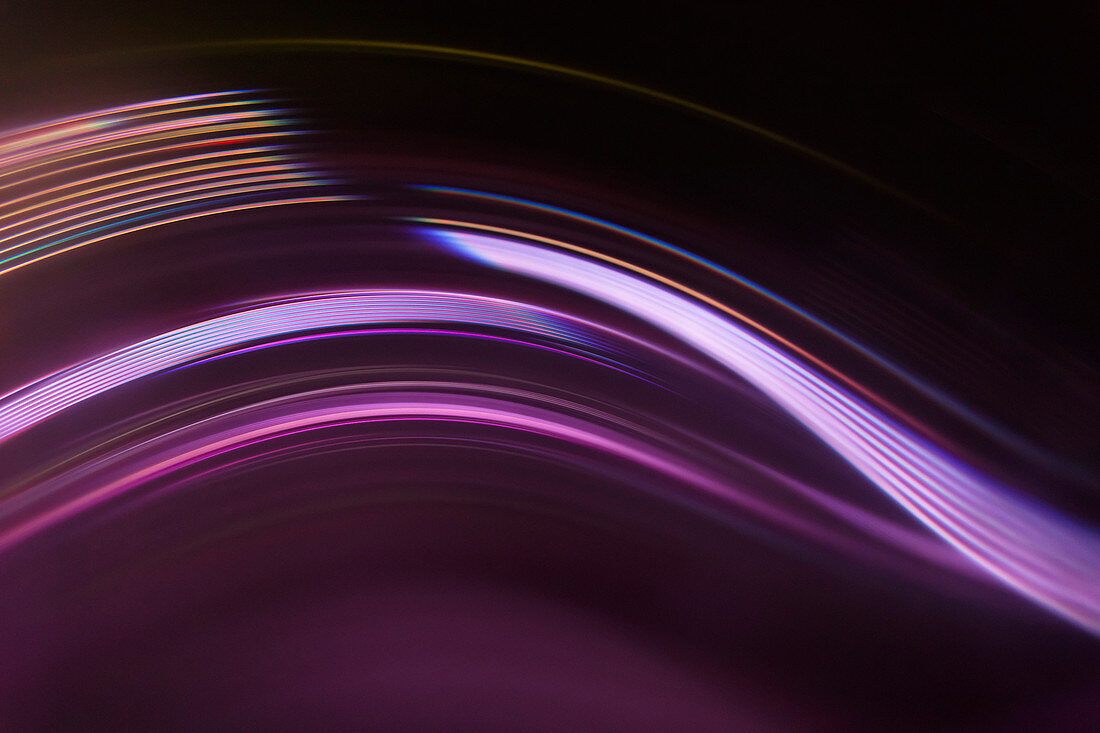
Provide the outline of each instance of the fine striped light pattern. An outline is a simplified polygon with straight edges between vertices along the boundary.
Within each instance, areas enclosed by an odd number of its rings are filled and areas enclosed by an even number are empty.
[[[583,333],[581,321],[518,302],[480,296],[422,291],[377,291],[356,293],[324,294],[244,310],[172,331],[27,384],[0,397],[0,442],[75,404],[136,379],[216,355],[223,350],[251,342],[306,331],[372,324],[454,322],[515,330],[587,346],[593,343],[592,337]]]
[[[172,98],[112,108],[0,134],[0,276],[86,245],[173,222],[267,206],[338,201],[347,197],[320,191],[332,180],[295,152],[294,136],[303,130],[291,111],[275,107],[251,92],[239,91]]]
[[[550,282],[608,303],[649,322],[717,360],[768,395],[921,522],[1001,580],[1018,591],[1096,633],[1100,633],[1100,539],[1087,528],[1012,493],[949,455],[946,451],[894,421],[800,361],[739,324],[696,302],[659,284],[601,263],[543,246],[461,231],[434,229],[427,232],[465,255],[503,270]]]

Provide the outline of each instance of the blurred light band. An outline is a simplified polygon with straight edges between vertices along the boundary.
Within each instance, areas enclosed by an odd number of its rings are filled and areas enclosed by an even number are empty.
[[[916,518],[1013,589],[1100,635],[1100,540],[1088,528],[1010,492],[881,413],[750,330],[708,308],[662,286],[603,263],[537,245],[519,243],[498,237],[435,228],[424,230],[425,234],[452,247],[457,253],[500,269],[548,282],[607,303],[644,320],[719,361],[769,396]]]
[[[528,199],[457,187],[416,184],[409,188],[440,194],[497,202],[562,217],[629,238],[686,260],[746,289],[812,325],[934,400],[939,404],[1031,457],[1048,462],[1051,458],[1028,442],[931,383],[872,350],[790,300],[715,262],[683,248],[644,233],[594,216]],[[785,338],[726,305],[698,291],[633,264],[571,244],[524,232],[518,232],[474,222],[415,217],[411,221],[485,231],[549,244],[603,260],[660,281],[716,308],[764,333],[790,351],[807,360],[867,398],[918,428],[928,431],[928,426],[921,424],[911,415],[901,413],[865,385],[858,383]]]

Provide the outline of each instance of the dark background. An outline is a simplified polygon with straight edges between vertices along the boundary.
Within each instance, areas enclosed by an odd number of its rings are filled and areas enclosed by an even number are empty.
[[[1093,6],[1014,5],[1010,8],[902,7],[854,11],[784,3],[499,4],[495,3],[149,3],[113,1],[11,3],[0,26],[0,111],[6,124],[23,121],[28,97],[49,98],[51,89],[83,66],[80,56],[136,47],[249,38],[356,38],[441,45],[516,56],[594,72],[701,103],[804,144],[864,172],[926,204],[932,217],[871,190],[816,176],[822,170],[734,128],[689,128],[682,113],[648,112],[634,124],[621,96],[578,84],[556,89],[529,85],[522,74],[448,76],[438,61],[397,67],[377,87],[393,99],[350,101],[346,126],[407,130],[414,147],[445,126],[510,164],[532,161],[532,146],[545,164],[572,155],[573,171],[586,166],[596,182],[616,181],[655,202],[695,209],[720,232],[754,222],[756,240],[794,248],[789,259],[755,271],[731,250],[730,266],[765,282],[1048,450],[1094,470],[1100,388],[1097,372],[1093,250],[1100,238],[1094,104],[1098,13]],[[283,56],[307,81],[314,72],[320,96],[341,97],[341,83],[320,55]],[[540,111],[495,121],[478,106],[479,95],[509,106],[588,115],[572,122]],[[727,158],[757,176],[739,189],[726,164],[707,165],[708,145],[731,143]],[[77,83],[99,107],[112,101],[96,89],[95,70]],[[617,152],[589,137],[595,126],[621,136]],[[73,103],[61,92],[46,117],[71,112]],[[929,322],[939,332],[940,344],[914,334]],[[785,269],[798,270],[797,289],[784,293]],[[443,93],[452,97],[419,107],[424,96]],[[382,147],[409,143],[372,134]],[[527,151],[508,159],[521,137]],[[453,101],[447,121],[438,116]]]
[[[971,245],[923,253],[952,284],[984,310],[1018,321],[1043,340],[1045,330],[1074,356],[1094,366],[1092,273],[1083,257],[1096,243],[1097,164],[1093,106],[1098,12],[1090,5],[965,9],[955,7],[905,8],[893,3],[876,11],[850,11],[782,3],[641,3],[622,8],[616,4],[466,3],[244,3],[218,4],[112,1],[9,3],[0,26],[0,62],[7,78],[50,58],[133,46],[238,38],[295,37],[367,38],[453,46],[535,59],[605,74],[709,105],[834,156],[924,200],[962,225]],[[7,91],[2,107],[19,106]]]
[[[81,64],[71,58],[133,46],[264,37],[339,37],[435,44],[524,57],[603,74],[705,104],[820,150],[924,201],[940,215],[930,217],[868,189],[829,188],[805,160],[787,165],[776,150],[755,140],[726,154],[761,164],[751,175],[774,188],[758,192],[723,186],[723,171],[678,158],[692,145],[675,139],[691,126],[681,122],[660,140],[661,112],[621,131],[625,140],[643,142],[652,162],[626,160],[584,138],[585,126],[549,117],[525,134],[522,159],[550,158],[565,150],[591,167],[593,188],[621,173],[623,188],[715,223],[753,221],[758,244],[771,231],[792,248],[773,267],[803,263],[794,283],[806,283],[815,267],[850,265],[846,277],[871,282],[884,262],[914,270],[913,287],[943,288],[955,306],[923,315],[941,331],[952,330],[945,364],[936,364],[935,344],[904,328],[867,340],[954,387],[954,392],[1056,453],[1096,468],[1096,365],[1092,250],[1098,242],[1094,86],[1098,13],[1092,8],[905,9],[889,3],[881,10],[855,12],[780,3],[539,4],[431,3],[154,3],[114,1],[9,3],[0,17],[0,115],[5,125],[52,94],[53,82]],[[901,709],[926,707],[924,723],[947,721],[962,712],[1014,704],[1012,675],[1021,689],[1058,688],[1057,666],[1070,681],[1094,668],[1089,649],[1073,630],[1015,635],[1013,647],[1002,628],[985,629],[973,646],[986,652],[947,670],[931,668],[937,658],[952,659],[956,641],[973,632],[967,621],[921,611],[908,595],[868,612],[883,625],[849,641],[853,608],[868,608],[799,578],[791,581],[826,619],[783,644],[793,661],[811,657],[811,677],[828,680],[846,696],[866,698],[884,721]],[[1041,369],[1009,360],[991,377],[981,357],[1018,351],[985,352],[988,334],[974,347],[976,367],[955,356],[970,323],[946,323],[960,312],[974,314],[1051,362]],[[449,128],[470,133],[472,151],[493,149],[507,162],[510,125],[471,120],[457,89]],[[627,103],[577,85],[561,96],[613,131]],[[864,297],[835,284],[820,299],[807,288],[784,294],[828,312],[848,293],[857,316]],[[342,80],[324,76],[331,67],[318,55],[293,60],[306,78],[316,69],[319,97],[339,91]],[[1045,495],[1086,516],[1098,516],[1093,485],[1085,478],[1069,496]],[[741,556],[725,549],[698,583],[704,591],[729,586],[724,563]],[[844,222],[874,243],[864,260],[841,248],[837,234]],[[370,110],[370,99],[341,111],[349,128],[368,112],[380,127],[403,118]],[[103,686],[124,689],[147,670],[127,658],[116,663],[123,685],[108,677]],[[58,94],[58,115],[112,103],[89,87],[90,107]],[[523,528],[533,557],[566,544]],[[572,559],[557,561],[563,587],[584,586]],[[723,655],[720,632],[692,627],[712,653]],[[394,530],[395,544],[430,532],[383,521]],[[647,564],[638,586],[659,591],[674,581],[652,576]],[[761,601],[761,617],[776,625],[775,639],[792,633]],[[79,713],[85,681],[77,671],[68,683]],[[466,76],[490,89],[504,77],[489,71]],[[1087,716],[1091,686],[1066,706]],[[525,92],[512,75],[499,93],[519,100]],[[412,61],[377,88],[397,90]],[[647,191],[646,173],[659,170],[666,188]],[[724,212],[721,198],[732,189],[747,196]],[[768,263],[748,261],[749,274],[768,279]],[[170,668],[153,645],[136,653]],[[435,559],[452,551],[399,547]],[[431,63],[423,63],[422,86],[435,85]],[[730,617],[716,611],[712,629],[725,629]],[[938,641],[921,634],[922,623],[945,634]],[[776,647],[760,642],[759,659],[774,657]],[[459,528],[471,520],[464,515],[438,523]],[[877,663],[901,659],[895,670],[879,671]],[[700,600],[677,623],[710,606]],[[613,597],[593,580],[592,597]],[[798,666],[779,659],[777,677]],[[707,134],[736,138],[743,133],[722,129]],[[518,561],[517,577],[538,575]],[[1034,657],[1048,666],[1013,666]],[[487,553],[494,558],[515,550],[504,546]],[[833,322],[856,328],[834,309]],[[591,553],[606,552],[595,533]],[[624,565],[642,555],[629,546]],[[96,686],[85,701],[94,715]],[[986,690],[990,700],[973,699],[975,689]],[[799,208],[818,197],[817,211]],[[772,193],[784,203],[767,210]],[[942,699],[921,703],[928,690]]]

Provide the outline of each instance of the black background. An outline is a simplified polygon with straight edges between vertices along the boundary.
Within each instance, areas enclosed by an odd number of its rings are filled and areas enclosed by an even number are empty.
[[[1088,6],[984,8],[886,6],[871,12],[778,3],[543,4],[539,3],[210,3],[108,1],[9,3],[0,27],[0,64],[9,78],[47,59],[134,46],[241,38],[292,37],[366,38],[455,46],[561,64],[644,85],[716,108],[834,156],[928,202],[962,225],[969,246],[952,242],[919,254],[983,312],[1025,327],[1032,337],[1094,367],[1092,274],[1087,257],[1097,238],[1096,197],[1098,190],[1093,112],[1098,13]],[[19,106],[18,91],[0,89],[5,113]]]

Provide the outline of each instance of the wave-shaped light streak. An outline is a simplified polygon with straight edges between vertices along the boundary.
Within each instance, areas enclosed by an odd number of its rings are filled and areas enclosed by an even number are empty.
[[[631,313],[714,358],[767,394],[876,485],[932,530],[1012,588],[1096,634],[1100,634],[1100,539],[1090,530],[1061,515],[1027,501],[955,459],[934,444],[902,426],[757,335],[696,302],[640,277],[570,254],[492,236],[440,229],[425,229],[426,235],[477,261],[573,290]]]

